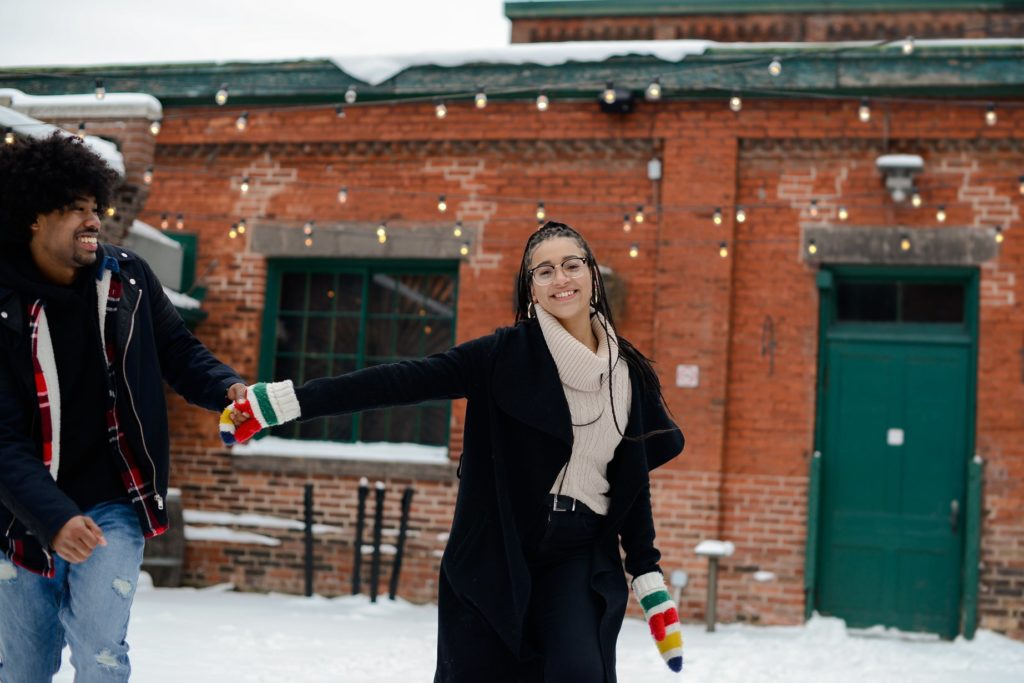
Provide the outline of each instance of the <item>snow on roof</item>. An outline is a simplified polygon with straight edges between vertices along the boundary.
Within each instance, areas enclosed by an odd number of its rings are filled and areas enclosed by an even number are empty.
[[[878,47],[878,41],[816,42],[782,42],[722,43],[706,40],[653,40],[649,41],[589,41],[518,44],[500,47],[441,52],[421,52],[404,54],[361,56],[338,56],[330,58],[334,64],[347,73],[372,85],[383,83],[408,68],[423,66],[458,67],[473,64],[493,64],[558,66],[571,62],[601,62],[613,57],[648,56],[675,63],[691,55],[701,55],[708,51],[771,51],[826,50]],[[948,47],[1024,46],[1024,39],[1004,38],[956,39],[915,40],[917,48]]]
[[[78,115],[93,119],[108,118],[142,117],[152,120],[163,118],[162,106],[158,99],[151,95],[143,93],[106,93],[102,100],[96,98],[94,94],[38,95],[31,95],[12,88],[0,88],[0,98],[12,102],[7,106],[32,116],[50,118],[72,115]]]
[[[170,248],[179,250],[183,247],[179,242],[166,236],[162,231],[140,220],[136,219],[130,227],[129,232],[166,246]]]
[[[232,450],[235,456],[266,456],[356,460],[432,464],[448,464],[448,447],[405,443],[366,443],[362,442],[350,443],[288,439],[277,437],[267,437],[242,445],[234,446]]]
[[[349,74],[374,85],[384,82],[407,68],[419,66],[435,66],[452,67],[470,64],[535,64],[553,66],[572,62],[599,62],[618,56],[636,55],[657,57],[666,61],[676,62],[688,55],[701,54],[714,43],[702,40],[674,40],[670,41],[608,41],[518,44],[503,47],[444,52],[421,52],[405,54],[369,56],[345,56],[330,58],[338,67]]]
[[[50,136],[54,131],[59,131],[67,135],[73,134],[53,125],[45,123],[25,114],[0,105],[0,127],[10,127],[16,134],[38,138],[44,138]],[[85,144],[121,176],[125,176],[125,166],[123,157],[115,144],[96,136],[86,135],[84,139]],[[9,92],[9,89],[0,89],[0,96],[4,92]]]
[[[191,297],[185,294],[177,292],[166,287],[163,288],[164,293],[175,307],[181,309],[197,309],[201,308],[202,302]]]

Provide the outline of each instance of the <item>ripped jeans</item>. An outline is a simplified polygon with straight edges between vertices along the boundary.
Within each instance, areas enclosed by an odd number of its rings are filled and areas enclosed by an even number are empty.
[[[69,644],[76,683],[119,683],[129,680],[130,670],[126,637],[129,616],[142,561],[144,541],[135,511],[127,502],[117,501],[97,505],[86,512],[102,529],[108,545],[97,547],[86,562],[73,564],[55,556],[55,578],[48,579],[15,566],[0,555],[0,683],[49,683],[60,667],[63,645]]]

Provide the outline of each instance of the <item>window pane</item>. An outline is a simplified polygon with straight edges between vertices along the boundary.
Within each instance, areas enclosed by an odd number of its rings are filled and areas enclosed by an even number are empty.
[[[327,354],[332,353],[331,334],[333,327],[333,322],[331,318],[325,317],[309,317],[308,322],[307,337],[304,350],[308,353],[321,354]]]
[[[305,297],[307,277],[305,273],[285,273],[282,279],[281,287],[280,308],[281,312],[288,311],[304,312],[305,308]]]
[[[837,292],[837,315],[840,322],[896,322],[898,317],[897,294],[897,286],[896,282],[886,283],[871,283],[848,282],[839,284]]]
[[[902,313],[904,322],[957,323],[964,321],[964,288],[962,284],[936,283],[904,283],[902,295]]]
[[[356,354],[358,351],[360,324],[360,317],[349,316],[351,317],[340,317],[333,320],[335,340],[334,345],[334,353],[339,354]]]
[[[336,288],[335,275],[331,273],[312,273],[310,279],[309,306],[309,310],[314,311],[328,311],[333,310],[334,301],[336,297]]]
[[[335,292],[335,310],[342,312],[361,312],[363,293],[363,278],[361,274],[342,273],[337,276],[337,284]]]
[[[278,352],[298,353],[302,351],[302,341],[304,318],[297,315],[282,315],[278,320],[276,329]]]

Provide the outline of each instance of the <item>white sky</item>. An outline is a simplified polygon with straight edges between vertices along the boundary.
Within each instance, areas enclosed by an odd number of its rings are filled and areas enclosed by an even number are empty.
[[[381,55],[411,52],[500,47],[509,44],[510,23],[504,16],[503,0],[335,0],[129,0],[0,0],[0,67],[198,61],[257,60],[329,57],[340,55]]]

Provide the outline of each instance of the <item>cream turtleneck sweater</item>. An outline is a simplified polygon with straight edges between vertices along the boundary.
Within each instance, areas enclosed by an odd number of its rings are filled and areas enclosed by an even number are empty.
[[[568,496],[578,499],[599,514],[607,514],[609,505],[607,467],[621,438],[616,426],[625,431],[631,399],[627,364],[619,359],[617,339],[612,328],[610,350],[608,339],[597,315],[590,319],[599,348],[596,354],[569,333],[556,318],[537,305],[536,312],[546,343],[557,367],[572,420],[573,444],[569,462],[556,478],[550,492]],[[608,384],[609,352],[611,357],[615,421],[613,417]]]

